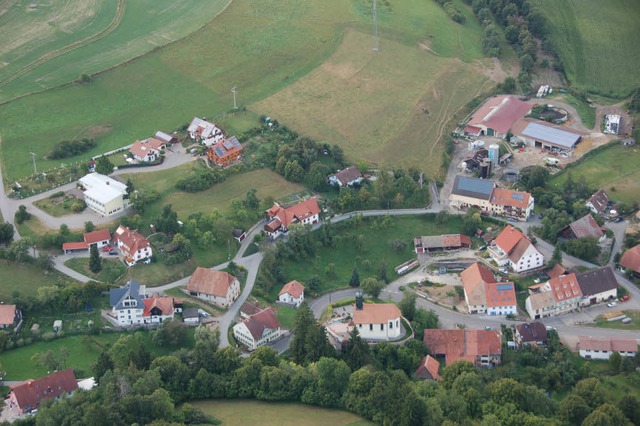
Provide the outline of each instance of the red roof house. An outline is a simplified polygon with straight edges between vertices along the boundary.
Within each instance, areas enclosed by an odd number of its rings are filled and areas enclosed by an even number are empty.
[[[152,255],[152,249],[147,239],[136,231],[122,225],[120,225],[114,233],[114,239],[117,243],[120,250],[124,256],[125,263],[129,266],[135,265],[136,263],[145,259],[149,259]]]
[[[316,197],[311,197],[304,201],[288,208],[281,207],[279,204],[275,203],[271,208],[266,211],[267,217],[271,220],[263,227],[272,239],[287,232],[290,225],[294,223],[309,224],[315,224],[319,222],[319,217],[320,209]]]
[[[84,242],[66,242],[68,243],[63,243],[62,248],[62,249],[65,254],[69,254],[75,251],[79,251],[88,250],[89,248],[88,244]]]
[[[632,271],[637,274],[640,274],[640,244],[629,249],[624,253],[619,262],[621,266]]]
[[[6,305],[2,304],[0,307],[0,329],[4,329],[12,326],[17,323],[19,323],[22,317],[21,310],[15,305]]]
[[[83,237],[85,243],[89,246],[93,244],[97,244],[98,248],[108,245],[111,239],[110,233],[108,229],[104,229],[100,230],[96,230],[91,232],[85,233]]]
[[[35,410],[42,400],[61,397],[65,395],[69,396],[74,391],[78,388],[77,382],[72,369],[66,369],[35,380],[30,379],[22,384],[11,387],[8,404],[10,408],[17,410],[23,413]]]
[[[601,227],[597,223],[591,214],[587,214],[581,218],[571,223],[560,231],[561,235],[565,238],[572,239],[577,239],[591,237],[598,239],[602,239],[605,235]]]
[[[426,380],[440,380],[439,371],[439,362],[434,358],[427,354],[421,361],[415,373],[415,376],[421,379]]]
[[[172,319],[174,312],[174,299],[171,297],[160,297],[156,295],[153,297],[144,299],[143,319],[147,322],[161,322],[167,319]]]
[[[262,310],[237,324],[233,328],[233,335],[237,340],[251,350],[255,350],[259,347],[279,338],[282,334],[279,323],[273,310],[269,307]]]
[[[298,307],[304,300],[304,293],[305,287],[297,281],[293,280],[283,286],[283,287],[279,293],[278,301],[280,302],[289,304]]]
[[[424,332],[424,343],[435,358],[444,357],[446,365],[450,365],[454,362],[460,360],[465,360],[479,366],[499,365],[501,361],[502,348],[500,331],[494,330],[458,330],[426,329]]]
[[[243,147],[235,136],[228,139],[220,141],[214,144],[208,149],[207,154],[208,158],[217,165],[223,166],[227,166],[238,159],[242,155]]]

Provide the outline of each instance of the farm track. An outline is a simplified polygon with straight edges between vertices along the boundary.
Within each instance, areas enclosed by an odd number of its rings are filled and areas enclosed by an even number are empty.
[[[26,74],[46,62],[81,47],[86,46],[104,37],[115,30],[119,25],[124,15],[126,0],[118,0],[116,12],[114,18],[108,26],[103,30],[91,36],[47,53],[35,61],[0,82],[0,89],[12,81]]]

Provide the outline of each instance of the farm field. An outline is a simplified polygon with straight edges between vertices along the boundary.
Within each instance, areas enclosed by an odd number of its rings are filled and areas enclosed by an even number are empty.
[[[567,0],[541,0],[537,3],[551,24],[549,29],[554,46],[564,65],[567,76],[574,85],[599,94],[615,98],[626,97],[634,89],[640,86],[640,76],[637,71],[640,66],[640,46],[637,42],[638,36],[638,27],[637,23],[640,19],[640,3],[632,0],[612,0],[605,3],[598,0],[586,0],[578,2]]]
[[[32,296],[35,297],[39,287],[51,285],[55,284],[56,277],[61,277],[57,272],[51,273],[45,273],[32,265],[24,264],[18,264],[4,260],[0,260],[0,301],[7,302],[11,301],[13,292],[19,292],[22,297]],[[71,281],[71,278],[65,277],[65,281]]]
[[[214,0],[203,2],[195,0],[149,0],[123,1],[89,0],[80,2],[68,0],[53,0],[46,4],[40,3],[37,8],[29,8],[25,2],[13,1],[7,12],[0,16],[0,25],[3,29],[0,39],[0,72],[0,102],[32,92],[77,80],[82,74],[94,74],[124,62],[191,34],[204,25],[224,9],[230,0]]]
[[[372,423],[346,411],[322,408],[296,403],[288,403],[266,402],[254,400],[210,400],[208,401],[193,401],[189,403],[201,409],[210,415],[221,421],[223,426],[266,426],[271,425],[276,426],[295,426],[299,425],[312,426],[323,426],[328,424],[338,426],[359,426],[372,425]]]
[[[38,168],[44,171],[61,163],[43,158],[58,140],[95,136],[98,145],[81,157],[86,158],[130,143],[158,130],[171,131],[185,125],[194,115],[213,117],[230,109],[232,105],[231,87],[237,86],[239,105],[251,105],[270,96],[319,67],[347,39],[346,30],[369,34],[368,2],[364,0],[327,0],[322,2],[309,0],[234,0],[225,11],[191,36],[97,76],[88,84],[75,84],[32,95],[0,106],[3,172],[8,183],[32,172],[30,152],[37,153]],[[448,19],[441,7],[432,2],[410,0],[380,9],[381,53],[397,46],[403,47],[396,56],[396,67],[415,71],[419,64],[429,60],[443,64],[441,68],[425,67],[425,83],[448,73],[450,67],[459,72],[466,65],[454,59],[458,57],[469,63],[481,59],[481,28],[470,15],[464,27]],[[392,111],[393,119],[400,122],[410,121],[417,96],[406,96],[406,89],[399,94],[400,102],[392,95],[384,95],[391,109],[400,104],[405,115]],[[466,99],[458,93],[451,99],[443,89],[438,96],[451,102],[448,111],[455,111]],[[427,120],[442,121],[435,105],[425,105],[430,112]],[[362,52],[371,52],[371,37],[362,37]],[[371,71],[386,71],[382,63]],[[447,87],[457,87],[454,76]],[[378,139],[380,145],[389,144],[388,140]],[[404,126],[393,122],[395,129]],[[297,128],[304,134],[307,129]],[[402,102],[410,102],[410,108]]]
[[[574,181],[583,176],[589,185],[598,188],[602,188],[606,190],[610,198],[629,203],[636,203],[640,195],[640,149],[637,145],[626,147],[617,142],[613,142],[607,147],[574,166],[570,166],[566,171],[553,177],[550,181],[551,188],[561,188],[570,172]],[[614,187],[615,191],[610,189]]]

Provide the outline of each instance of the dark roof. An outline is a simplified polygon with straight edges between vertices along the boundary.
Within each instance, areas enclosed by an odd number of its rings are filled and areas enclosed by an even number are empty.
[[[334,175],[336,179],[340,181],[340,183],[344,186],[348,185],[351,182],[357,179],[362,177],[361,173],[356,166],[350,166],[338,172]]]
[[[240,309],[240,313],[249,316],[253,315],[259,312],[260,312],[261,308],[257,304],[253,304],[248,302],[244,302],[241,307]]]
[[[243,322],[250,332],[254,340],[258,341],[263,336],[265,329],[276,330],[280,328],[280,324],[277,319],[272,309],[269,307],[251,316]]]
[[[588,214],[583,217],[573,222],[567,227],[571,229],[573,234],[577,239],[589,237],[593,237],[598,239],[602,237],[604,233],[591,214]],[[564,228],[563,232],[564,231],[568,228]]]
[[[241,229],[235,228],[232,231],[232,235],[234,238],[238,238],[242,236],[242,235],[246,232]]]
[[[192,307],[188,308],[185,308],[183,311],[183,317],[184,319],[191,318],[198,318],[199,316],[198,308]]]
[[[455,179],[452,191],[452,194],[482,199],[489,200],[495,184],[491,181],[482,179],[473,178],[457,175]]]
[[[576,278],[584,296],[588,296],[593,295],[618,288],[618,283],[610,266],[606,266],[601,268],[583,273],[577,273]]]
[[[586,202],[586,204],[591,204],[595,209],[598,213],[602,214],[606,209],[609,202],[609,199],[606,193],[601,189],[600,189],[589,198]]]
[[[127,295],[136,300],[138,303],[137,307],[140,309],[144,309],[144,303],[142,295],[140,295],[140,285],[137,281],[132,279],[126,285],[119,288],[114,288],[110,289],[110,306],[114,307],[118,310],[125,308],[122,304]]]
[[[68,392],[71,392],[78,388],[77,382],[72,369],[66,369],[35,380],[29,380],[24,383],[12,388],[12,392],[15,396],[16,401],[21,409],[30,408],[34,408],[43,400],[52,398],[56,398]]]
[[[545,326],[540,322],[533,322],[531,323],[525,323],[517,325],[516,329],[518,333],[521,337],[521,342],[528,342],[547,341],[547,331]]]
[[[550,143],[554,145],[569,149],[569,148],[573,148],[580,139],[581,135],[567,129],[558,127],[545,122],[531,120],[520,134],[536,140]]]

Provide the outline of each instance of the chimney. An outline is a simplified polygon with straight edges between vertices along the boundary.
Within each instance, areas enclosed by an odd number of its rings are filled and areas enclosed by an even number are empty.
[[[109,185],[111,183],[108,181],[106,181],[106,185]]]
[[[357,310],[363,310],[364,299],[363,294],[359,289],[356,293],[355,298],[356,311]]]

